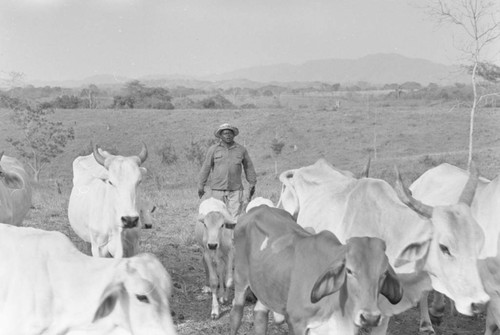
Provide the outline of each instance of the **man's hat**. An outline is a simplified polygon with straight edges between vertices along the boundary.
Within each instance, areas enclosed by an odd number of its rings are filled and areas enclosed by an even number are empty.
[[[236,136],[240,133],[239,132],[238,128],[235,127],[228,123],[223,123],[225,124],[220,125],[214,134],[216,138],[217,137],[220,138],[220,134],[222,131],[227,129],[233,131],[235,137]]]

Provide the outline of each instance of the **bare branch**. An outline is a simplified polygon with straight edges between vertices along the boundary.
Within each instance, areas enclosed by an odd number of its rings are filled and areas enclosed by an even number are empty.
[[[491,97],[494,96],[500,97],[500,92],[495,92],[497,93],[491,93],[482,95],[478,98],[478,102],[480,102],[485,98]]]

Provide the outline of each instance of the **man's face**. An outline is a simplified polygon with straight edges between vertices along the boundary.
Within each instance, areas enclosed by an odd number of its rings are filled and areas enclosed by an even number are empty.
[[[234,134],[232,130],[226,129],[220,133],[220,137],[224,143],[228,144],[232,144],[234,141]]]

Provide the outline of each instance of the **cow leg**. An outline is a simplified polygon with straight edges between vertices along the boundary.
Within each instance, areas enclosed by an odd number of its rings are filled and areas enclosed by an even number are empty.
[[[275,324],[282,324],[285,320],[285,316],[281,314],[274,312],[273,313],[273,319]]]
[[[258,335],[266,335],[267,331],[268,319],[269,309],[265,306],[259,301],[258,300],[254,308],[254,320],[255,334]]]
[[[500,309],[498,305],[499,301],[496,298],[492,298],[494,299],[491,299],[487,307],[486,318],[485,327],[485,331],[484,335],[493,335],[499,329],[498,325],[500,320],[497,320],[497,317],[500,317]]]
[[[227,303],[229,299],[228,295],[229,293],[224,281],[225,277],[226,267],[226,263],[222,257],[216,257],[217,280],[218,280],[218,292],[219,302],[222,304]]]
[[[248,284],[243,276],[239,276],[238,273],[235,273],[235,289],[233,303],[232,308],[230,314],[231,335],[236,335],[240,326],[243,315],[243,311],[245,302],[245,297],[246,291],[248,287]]]
[[[438,325],[440,325],[442,321],[444,316],[445,304],[445,296],[441,293],[434,291],[433,294],[433,300],[429,313],[430,318],[433,324]]]
[[[233,287],[234,283],[233,282],[233,275],[234,263],[235,251],[234,246],[231,246],[231,247],[228,252],[228,257],[226,271],[226,287],[228,288]]]
[[[430,318],[428,304],[428,297],[429,291],[424,291],[426,292],[423,292],[419,302],[420,316],[420,322],[419,331],[420,333],[429,334],[435,334]]]
[[[371,335],[385,335],[387,334],[387,330],[390,319],[390,317],[386,316],[382,316],[381,322],[379,326],[375,327],[372,328]]]
[[[92,256],[96,257],[100,257],[100,253],[99,249],[100,249],[98,245],[93,243],[91,245],[91,250]]]
[[[91,248],[91,252],[93,257],[97,257],[106,258],[112,257],[108,250],[106,246],[99,246],[98,244],[94,243],[92,243]]]
[[[212,302],[211,319],[218,319],[220,313],[220,309],[218,301],[217,292],[219,282],[218,278],[217,273],[213,266],[212,259],[208,252],[204,252],[204,260],[205,262],[209,280],[210,289],[212,293]]]
[[[205,260],[204,256],[202,260],[202,261],[205,271],[205,283],[203,287],[202,288],[202,292],[205,293],[211,293],[210,285],[209,270],[207,263]]]
[[[286,317],[288,328],[288,333],[292,335],[306,335],[307,333],[307,326],[304,321],[299,320],[301,319],[294,320],[290,317],[288,317],[287,319]]]

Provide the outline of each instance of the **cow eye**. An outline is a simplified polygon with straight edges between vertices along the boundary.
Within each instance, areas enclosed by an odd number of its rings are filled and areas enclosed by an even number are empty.
[[[136,297],[139,301],[145,303],[149,303],[149,299],[148,298],[146,295],[143,295],[137,294]]]
[[[107,180],[108,184],[112,186],[114,186],[114,184],[109,180]]]
[[[451,256],[451,254],[447,246],[443,245],[444,244],[439,244],[439,247],[442,253],[446,255]]]
[[[349,275],[353,275],[353,274],[352,270],[346,267],[346,273]]]

